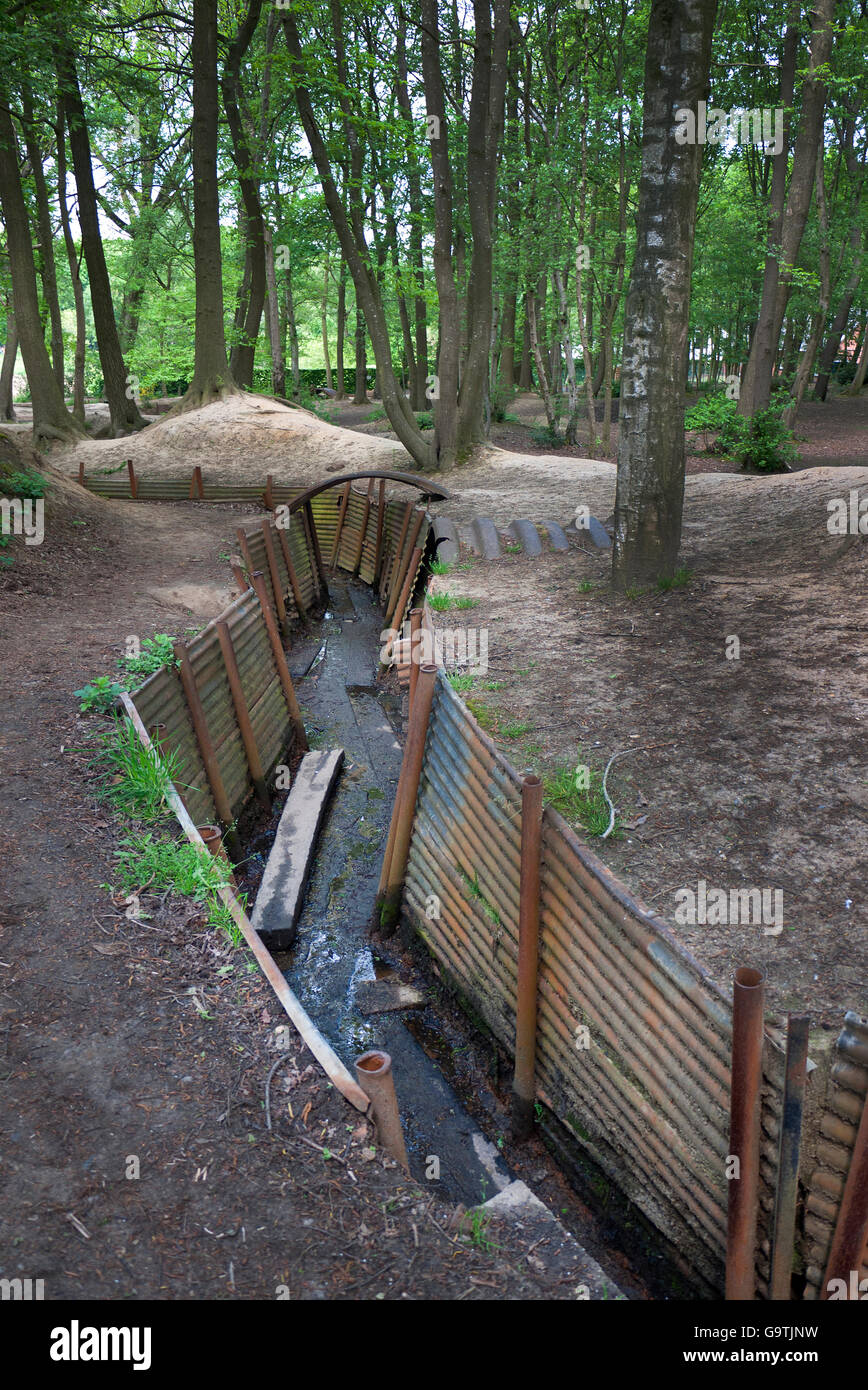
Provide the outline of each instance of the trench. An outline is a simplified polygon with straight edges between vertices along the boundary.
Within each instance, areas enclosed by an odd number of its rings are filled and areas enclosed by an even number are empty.
[[[401,699],[396,687],[376,681],[383,615],[369,587],[334,574],[329,576],[329,606],[317,629],[294,643],[289,663],[311,748],[344,749],[344,765],[319,835],[295,941],[290,951],[273,953],[292,990],[336,1051],[348,1061],[374,1047],[390,1053],[412,1176],[429,1188],[471,1207],[485,1201],[513,1179],[494,1144],[483,1143],[478,1129],[442,1072],[405,1025],[403,1013],[363,1014],[356,998],[358,985],[392,973],[373,953],[368,934],[403,752]],[[274,821],[263,831],[249,838],[246,851],[261,867],[274,836]]]
[[[673,1296],[672,1270],[664,1254],[644,1232],[636,1241],[626,1238],[596,1175],[584,1173],[557,1142],[521,1172],[510,1167],[500,1149],[510,1147],[502,1100],[510,1079],[498,1066],[497,1054],[432,979],[432,963],[421,945],[416,951],[432,989],[423,1008],[376,1014],[364,1013],[356,996],[361,982],[392,977],[396,957],[385,960],[369,937],[381,865],[403,754],[403,696],[395,678],[377,679],[383,614],[372,590],[363,583],[332,572],[327,612],[295,639],[288,660],[311,748],[344,749],[344,765],[321,828],[294,945],[273,955],[289,985],[323,1035],[347,1062],[374,1047],[390,1053],[411,1174],[425,1190],[469,1207],[481,1204],[520,1176],[536,1191],[540,1165],[549,1165],[540,1194],[585,1249],[607,1269],[617,1260],[617,1281],[628,1296]],[[252,900],[280,818],[280,807],[267,824],[242,826],[247,864],[246,888]]]

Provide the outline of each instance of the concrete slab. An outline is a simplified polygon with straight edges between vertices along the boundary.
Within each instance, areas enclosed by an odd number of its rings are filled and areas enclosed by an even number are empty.
[[[493,521],[489,518],[483,517],[478,517],[473,520],[471,527],[473,549],[487,560],[500,558],[500,542],[498,533]]]
[[[547,533],[549,542],[553,550],[558,551],[567,551],[569,547],[568,539],[564,530],[559,524],[549,521],[545,521],[540,523]]]
[[[251,915],[252,924],[270,950],[287,950],[294,940],[306,884],[311,870],[318,833],[344,758],[343,750],[316,750],[306,754],[302,760],[282,814]]]
[[[458,530],[454,522],[448,517],[437,516],[433,521],[432,528],[436,550],[436,558],[445,563],[453,563],[458,560],[460,543]]]
[[[529,555],[540,555],[542,551],[542,544],[536,526],[528,520],[513,520],[508,529],[510,534],[522,547],[525,553]]]
[[[425,996],[413,987],[397,980],[364,980],[356,986],[355,997],[358,1006],[362,1013],[369,1014],[389,1012],[412,1008],[424,1007],[426,1000]]]
[[[614,1281],[562,1225],[548,1207],[520,1180],[513,1180],[480,1207],[482,1211],[511,1221],[519,1228],[533,1251],[527,1258],[535,1270],[560,1287],[568,1283],[573,1287],[575,1297],[580,1300],[623,1300],[625,1296]]]

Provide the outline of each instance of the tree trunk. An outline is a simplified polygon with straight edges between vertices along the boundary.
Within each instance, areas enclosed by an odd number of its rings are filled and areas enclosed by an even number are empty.
[[[26,151],[33,179],[40,255],[40,269],[45,301],[48,307],[51,332],[51,359],[61,392],[65,391],[63,329],[58,295],[51,213],[41,151],[33,121],[32,98],[27,84],[23,84],[22,91],[23,125]]]
[[[507,396],[513,391],[515,384],[515,345],[517,296],[514,290],[504,295],[501,319],[500,339],[501,343],[498,376],[500,386]]]
[[[270,227],[265,227],[265,261],[267,292],[266,313],[266,323],[271,359],[271,376],[272,394],[279,396],[286,396],[285,363],[283,341],[281,330],[274,257],[273,239]]]
[[[295,80],[295,99],[321,183],[326,206],[355,287],[357,303],[362,309],[371,339],[386,413],[400,441],[423,471],[437,467],[435,452],[424,438],[394,372],[390,338],[378,283],[371,267],[369,249],[362,234],[361,242],[355,234],[340,198],[328,153],[309,93],[300,80],[299,73],[304,57],[296,22],[292,13],[281,9],[280,13]]]
[[[529,317],[527,305],[527,299],[525,295],[524,307],[525,308],[522,335],[522,351],[518,387],[520,391],[525,392],[530,391],[532,387],[531,345]]]
[[[829,242],[829,225],[825,186],[824,149],[821,136],[818,151],[816,178],[816,193],[818,226],[820,239],[819,258],[820,286],[818,307],[813,319],[807,343],[797,368],[792,393],[792,400],[784,414],[784,422],[789,429],[793,428],[805,390],[810,379],[829,310],[831,297],[831,262]]]
[[[536,298],[533,292],[527,291],[525,300],[531,348],[536,366],[540,393],[544,404],[549,431],[554,438],[557,434],[558,417],[555,410],[544,361],[539,342],[536,308]]]
[[[769,237],[769,251],[766,256],[761,307],[739,398],[739,413],[750,416],[769,406],[773,366],[781,328],[791,288],[791,267],[795,266],[813,194],[819,136],[822,131],[826,89],[822,74],[831,52],[833,37],[832,17],[837,0],[815,0],[808,71],[802,89],[802,114],[800,128],[793,153],[790,185],[781,216],[777,218],[777,206],[781,199],[774,181],[785,180],[788,161],[787,139],[775,159],[772,194],[774,224]],[[784,93],[781,102],[783,108],[791,104]],[[789,69],[786,65],[782,70],[782,86]]]
[[[620,405],[620,430],[612,578],[618,590],[673,574],[680,544],[685,465],[684,404],[692,261],[702,146],[676,143],[672,112],[683,106],[696,111],[698,100],[707,98],[711,46],[717,0],[652,0],[645,68],[642,150],[636,252],[627,294]]]
[[[338,289],[337,314],[336,359],[337,398],[342,400],[345,396],[345,378],[344,345],[346,326],[346,291],[347,277],[345,264],[342,260]]]
[[[842,337],[846,329],[854,296],[860,282],[862,259],[868,236],[868,230],[862,232],[855,222],[850,230],[849,239],[851,258],[851,270],[840,302],[824,345],[820,359],[817,378],[814,390],[814,399],[825,401],[832,367],[839,351]]]
[[[79,260],[72,233],[67,202],[67,184],[66,141],[62,100],[58,97],[55,132],[56,146],[58,198],[63,235],[66,251],[75,307],[76,331],[73,376],[73,417],[84,426],[85,422],[85,405],[84,398],[86,351],[86,319],[84,293],[81,277]]]
[[[357,307],[356,314],[355,343],[355,387],[353,399],[353,404],[362,405],[367,403],[367,339],[365,317],[361,309]]]
[[[193,381],[178,408],[185,410],[196,408],[215,398],[236,393],[238,389],[231,374],[227,357],[223,305],[222,265],[217,168],[219,101],[217,69],[217,0],[193,0],[193,181],[194,227],[193,243],[196,299],[195,320],[195,352]]]
[[[77,437],[82,431],[68,412],[47,352],[39,312],[39,300],[29,221],[21,182],[16,141],[7,92],[0,88],[0,202],[5,227],[17,325],[33,411],[33,435],[36,442]]]
[[[241,337],[233,356],[233,376],[238,385],[252,389],[256,346],[259,335],[267,288],[266,273],[265,228],[255,154],[251,147],[240,112],[241,84],[241,63],[258,25],[262,7],[262,0],[249,0],[247,13],[228,49],[221,84],[224,106],[232,142],[234,162],[246,216],[246,245],[250,260],[249,294]]]
[[[19,341],[13,302],[11,294],[7,292],[6,301],[6,331],[2,367],[0,371],[0,419],[11,422],[15,420],[14,401],[14,372],[17,356]]]
[[[410,385],[411,404],[414,411],[423,411],[428,405],[425,394],[428,374],[427,303],[425,297],[423,242],[424,214],[419,166],[414,139],[412,109],[408,92],[408,77],[406,53],[406,19],[403,9],[399,7],[396,51],[397,61],[396,96],[405,123],[406,137],[406,170],[408,197],[410,258],[416,290],[414,301],[415,349],[414,358],[414,373]]]
[[[854,380],[847,389],[846,394],[852,396],[858,396],[863,388],[868,370],[868,331],[863,336],[862,351]]]
[[[135,390],[128,382],[115,318],[112,291],[101,236],[97,198],[93,175],[90,140],[73,52],[63,40],[58,40],[55,51],[59,82],[69,136],[70,149],[78,198],[78,214],[84,259],[87,266],[89,290],[105,393],[115,436],[145,426],[135,399]]]
[[[300,373],[298,332],[295,311],[290,264],[286,269],[284,281],[284,296],[286,317],[290,346],[290,363],[294,397],[298,399],[300,392]]]

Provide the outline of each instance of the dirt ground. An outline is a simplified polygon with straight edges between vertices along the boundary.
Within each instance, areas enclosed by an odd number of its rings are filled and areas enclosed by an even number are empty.
[[[615,598],[607,586],[610,555],[575,539],[568,554],[507,555],[495,563],[477,561],[434,580],[435,590],[470,597],[475,604],[459,621],[489,631],[489,682],[504,682],[496,692],[476,691],[496,728],[526,724],[524,734],[498,739],[516,766],[550,770],[583,762],[601,772],[614,752],[632,751],[612,767],[609,790],[626,826],[621,840],[586,838],[592,849],[674,928],[687,947],[726,985],[739,964],[763,968],[772,1010],[807,1009],[816,1023],[837,1030],[847,1008],[868,1014],[868,780],[866,776],[866,720],[868,716],[867,537],[829,535],[827,499],[868,492],[868,468],[823,468],[766,478],[704,476],[687,479],[683,559],[691,577],[685,588]],[[676,925],[677,891],[704,880],[709,887],[782,889],[783,931],[773,936],[752,925]],[[507,469],[502,491],[496,474],[473,473],[460,500],[436,505],[465,521],[482,507],[502,526],[518,514],[540,520],[554,512],[548,459],[539,478]],[[614,480],[575,468],[569,496],[604,520],[613,505]],[[740,640],[740,657],[727,659],[727,638]],[[452,627],[456,620],[447,610],[437,620]]]
[[[269,1088],[271,1130],[265,1116],[266,1083],[284,1016],[253,962],[207,926],[194,904],[144,894],[147,921],[131,921],[121,898],[106,891],[113,880],[113,852],[128,829],[96,798],[91,762],[94,720],[79,716],[72,692],[99,673],[111,674],[129,633],[184,632],[219,611],[227,596],[225,553],[238,509],[101,502],[61,483],[41,548],[14,543],[14,565],[0,571],[0,1082],[0,1276],[44,1279],[46,1299],[573,1299],[571,1282],[514,1226],[495,1220],[469,1238],[456,1231],[456,1212],[417,1189],[373,1143],[370,1128],[330,1085],[296,1038]]]
[[[294,1298],[573,1297],[534,1266],[512,1228],[474,1245],[459,1238],[442,1211],[369,1148],[370,1136],[301,1050],[271,1087],[274,1130],[265,1127],[264,1094],[280,1013],[258,974],[181,903],[147,900],[148,924],[132,923],[102,885],[112,882],[112,853],[124,828],[95,801],[87,732],[70,693],[97,674],[110,673],[128,635],[195,628],[224,606],[236,508],[104,503],[60,482],[43,547],[13,543],[14,565],[0,571],[0,744],[4,803],[0,829],[0,1021],[5,1132],[0,1150],[0,1275],[47,1278],[47,1297],[274,1297],[285,1286]],[[505,686],[483,694],[497,729],[509,719],[531,723],[524,736],[500,739],[516,766],[604,765],[615,751],[636,750],[614,765],[609,784],[625,826],[623,838],[591,847],[671,924],[677,888],[697,884],[781,888],[785,930],[775,938],[752,927],[675,927],[684,942],[726,985],[736,964],[758,964],[766,971],[771,1008],[807,1008],[815,1023],[837,1032],[845,1008],[868,1012],[865,539],[828,535],[826,500],[868,489],[868,395],[807,411],[805,428],[833,466],[768,479],[719,473],[688,477],[683,559],[692,576],[684,589],[614,599],[606,587],[609,555],[575,543],[568,554],[475,563],[435,583],[477,601],[463,621],[490,628],[490,678]],[[225,479],[306,481],[355,466],[408,466],[396,444],[340,428],[259,399],[222,419],[219,406],[125,440],[82,443],[89,471],[134,457],[139,471],[186,476],[194,462]],[[494,446],[445,480],[456,496],[438,508],[459,517],[569,521],[580,502],[605,522],[614,506],[614,465],[524,448],[518,455]],[[78,453],[55,456],[63,472],[77,472]],[[740,638],[740,659],[726,659],[727,637]],[[126,1178],[129,1157],[139,1158],[141,1178]]]

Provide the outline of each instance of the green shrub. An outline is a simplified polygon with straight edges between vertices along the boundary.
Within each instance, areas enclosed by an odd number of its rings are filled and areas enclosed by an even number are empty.
[[[47,480],[42,474],[31,470],[16,470],[4,475],[0,480],[0,494],[9,497],[36,499],[44,497],[47,489]]]
[[[123,657],[119,659],[118,664],[127,676],[137,676],[142,681],[165,666],[177,666],[177,662],[173,651],[174,638],[166,634],[157,634],[151,639],[146,639],[141,644],[139,657]]]
[[[429,430],[434,428],[433,410],[419,411],[415,413],[415,418],[421,430]]]
[[[714,450],[739,463],[742,468],[753,468],[762,472],[784,472],[798,456],[792,431],[787,428],[778,409],[770,407],[749,417],[735,415],[726,422],[714,445]]]
[[[73,694],[80,700],[80,709],[82,713],[105,713],[114,706],[124,686],[105,675],[97,678]]]
[[[725,394],[717,394],[700,399],[685,415],[685,430],[702,430],[721,429],[737,412],[737,402],[728,398]]]
[[[565,441],[558,431],[547,424],[543,426],[537,425],[531,427],[530,432],[531,438],[538,447],[561,447]]]

